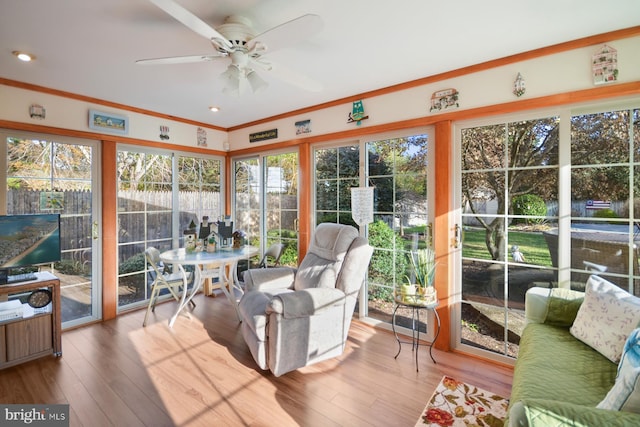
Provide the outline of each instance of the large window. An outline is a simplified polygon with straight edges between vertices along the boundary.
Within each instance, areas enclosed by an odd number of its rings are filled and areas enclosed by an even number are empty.
[[[315,174],[315,205],[316,225],[325,222],[341,223],[355,225],[351,215],[351,196],[350,187],[359,187],[360,150],[358,144],[332,148],[323,148],[315,150],[314,158]]]
[[[457,341],[462,346],[507,357],[516,357],[521,333],[524,326],[524,299],[526,291],[533,286],[562,287],[583,290],[589,274],[598,274],[636,295],[640,294],[640,281],[638,239],[640,235],[640,204],[636,203],[640,189],[640,162],[639,109],[624,109],[577,112],[565,109],[545,117],[500,123],[462,124],[458,126],[460,178],[458,196],[460,217],[455,221],[461,228],[460,269],[456,286],[460,304],[456,306],[454,321],[458,326]]]
[[[218,219],[222,215],[221,172],[221,159],[181,155],[171,152],[149,152],[136,149],[118,150],[118,239],[119,261],[118,286],[118,307],[137,306],[148,299],[150,290],[150,279],[144,257],[144,252],[150,245],[162,251],[170,249],[177,245],[183,246],[183,230],[187,229],[192,220],[197,226],[204,216],[208,216],[212,220]]]
[[[316,225],[323,222],[335,222],[357,226],[351,216],[351,187],[374,186],[374,222],[365,226],[369,242],[375,248],[370,264],[362,298],[358,307],[359,315],[389,324],[392,316],[394,288],[404,283],[410,275],[408,260],[408,252],[431,245],[430,219],[428,197],[430,169],[428,163],[428,135],[418,132],[409,136],[383,137],[365,142],[354,143],[333,147],[318,147],[314,152]],[[400,326],[408,326],[410,315],[399,310],[397,320]],[[425,332],[425,323],[418,326]]]
[[[596,273],[630,292],[640,295],[640,273],[638,265],[640,234],[640,109],[622,110],[574,115],[571,119],[571,231],[570,235],[571,249],[571,287],[582,288],[588,274]],[[554,232],[549,238],[556,239]],[[554,253],[554,264],[558,261]]]
[[[244,230],[247,234],[252,245],[261,247],[263,253],[272,243],[284,243],[284,251],[280,259],[280,264],[294,267],[298,266],[298,232],[297,228],[298,214],[298,152],[281,152],[244,159],[234,160],[234,187],[235,203],[234,208],[236,228]],[[245,267],[241,264],[240,269]]]
[[[519,336],[524,325],[524,292],[535,282],[550,282],[554,278],[548,249],[543,232],[556,223],[557,213],[559,129],[557,117],[545,118],[474,127],[466,127],[461,130],[461,162],[462,254],[461,286],[462,294],[460,332],[461,342],[504,355],[517,356]]]
[[[370,244],[375,248],[370,265],[367,284],[368,295],[367,316],[379,320],[390,323],[393,305],[394,290],[408,281],[412,274],[409,270],[409,252],[431,245],[431,235],[428,198],[428,138],[426,134],[370,141],[366,145],[367,161],[366,172],[366,182],[374,187],[374,222],[368,225],[368,235]],[[411,318],[410,314],[399,310],[398,319],[402,322]],[[420,325],[424,332],[424,324]]]
[[[100,255],[100,231],[97,204],[99,184],[97,168],[100,164],[96,142],[48,135],[29,135],[12,131],[4,134],[0,146],[6,149],[6,175],[1,179],[6,179],[6,192],[0,192],[6,196],[6,214],[30,214],[53,213],[60,214],[61,228],[61,261],[48,265],[41,265],[35,268],[50,271],[61,280],[61,313],[63,327],[74,326],[99,319],[101,315],[100,304],[101,291],[97,259]]]

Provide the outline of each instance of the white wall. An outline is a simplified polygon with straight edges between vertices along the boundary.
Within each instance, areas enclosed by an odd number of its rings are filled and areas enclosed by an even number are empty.
[[[595,87],[591,76],[591,57],[601,48],[601,44],[499,67],[447,80],[370,98],[363,99],[364,108],[369,119],[362,122],[361,126],[370,126],[439,114],[429,112],[431,95],[436,91],[448,88],[456,88],[460,95],[458,110],[462,110]],[[84,131],[92,131],[88,126],[88,109],[125,115],[129,118],[129,132],[127,137],[156,142],[160,145],[166,143],[197,147],[197,126],[132,112],[124,111],[58,96],[0,84],[0,119]],[[346,123],[352,106],[345,104],[230,132],[207,129],[207,149],[225,150],[227,140],[232,151],[276,142],[349,130],[356,127],[356,123]],[[640,81],[640,36],[606,43],[618,51],[619,82],[612,84]],[[256,143],[249,143],[249,134],[278,128],[278,138]],[[513,83],[519,71],[526,81],[526,94],[519,98],[512,94]],[[41,120],[29,118],[29,106],[35,103],[46,107],[46,119]],[[311,120],[311,134],[296,135],[295,121]],[[159,138],[161,124],[170,127],[170,140],[165,142]]]
[[[439,114],[452,111],[451,109],[433,113],[429,112],[431,95],[437,91],[449,88],[456,88],[460,95],[458,110],[462,110],[567,92],[591,88],[595,87],[591,72],[591,56],[602,48],[603,44],[542,57],[487,70],[439,82],[362,100],[369,119],[362,122],[361,126],[370,126]],[[232,150],[304,137],[349,130],[355,127],[355,123],[347,123],[348,115],[351,111],[351,104],[345,104],[294,117],[286,118],[263,124],[230,132],[229,141]],[[616,40],[606,44],[618,50],[619,83],[640,81],[640,37]],[[250,143],[248,134],[278,128],[278,138],[260,142]],[[519,71],[526,82],[526,92],[520,99],[513,94],[513,84]],[[311,119],[312,133],[296,136],[295,131],[295,121]]]
[[[89,110],[93,109],[98,111],[127,116],[129,121],[129,132],[125,137],[157,142],[159,144],[171,144],[197,147],[197,126],[148,115],[106,107],[55,95],[8,86],[0,84],[0,119],[4,120],[34,124],[81,131],[97,132],[89,128]],[[224,144],[227,140],[227,132],[205,128],[207,135],[207,148],[218,150],[224,150]],[[46,110],[46,119],[32,119],[29,115],[29,107],[33,104],[38,104],[44,106]],[[169,140],[160,140],[160,125],[170,127]],[[114,139],[118,140],[119,135],[114,135]]]

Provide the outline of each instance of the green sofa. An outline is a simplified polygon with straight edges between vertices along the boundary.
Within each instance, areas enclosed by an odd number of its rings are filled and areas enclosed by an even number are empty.
[[[567,426],[640,426],[640,414],[636,413],[601,409],[596,408],[613,386],[616,378],[618,365],[572,335],[569,330],[584,299],[584,293],[565,289],[532,288],[527,292],[525,307],[527,323],[521,338],[518,358],[515,366],[507,425],[512,426],[548,427]]]

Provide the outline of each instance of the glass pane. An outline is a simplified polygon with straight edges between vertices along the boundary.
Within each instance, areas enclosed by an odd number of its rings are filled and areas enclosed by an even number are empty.
[[[529,230],[525,228],[521,230],[517,230],[510,228],[508,234],[508,247],[507,262],[514,264],[530,264],[548,267],[552,267],[550,251],[542,231],[537,231],[534,229]]]
[[[505,173],[502,171],[491,171],[487,172],[462,173],[462,190],[465,202],[469,206],[463,206],[475,213],[481,214],[492,213],[505,214],[504,192],[505,182]]]
[[[463,153],[462,160],[462,171],[500,169],[504,169],[506,165],[505,151],[506,137],[506,125],[499,124],[481,127],[461,129],[462,143],[461,152]]]
[[[501,217],[485,217],[475,218],[467,217],[464,221],[465,226],[463,227],[462,238],[462,257],[467,258],[490,260],[494,259],[494,255],[499,258],[497,250],[501,248],[504,252],[504,246],[500,245],[496,246],[496,239],[500,237],[500,230],[504,229]],[[490,248],[487,244],[487,240],[492,243]],[[486,224],[487,228],[483,227],[482,224]]]
[[[393,174],[393,165],[388,163],[385,159],[384,154],[388,149],[387,145],[382,141],[375,141],[367,144],[368,154],[368,175],[370,178],[380,176],[388,176]]]
[[[619,218],[623,212],[624,203],[629,199],[629,168],[622,166],[605,166],[597,167],[571,168],[572,216],[588,218]]]
[[[573,221],[571,232],[571,249],[572,287],[583,289],[584,285],[590,274],[597,274],[631,292],[637,292],[635,285],[629,278],[633,275],[638,275],[638,259],[639,255],[638,246],[634,241],[635,237],[635,227],[625,223]]]
[[[337,197],[338,191],[337,187],[338,183],[337,181],[323,180],[317,182],[316,187],[316,210],[338,210],[337,201]]]
[[[322,149],[315,152],[315,163],[316,179],[336,179],[338,175],[338,170],[337,149]]]
[[[558,127],[559,119],[555,117],[509,123],[507,126],[508,140],[507,160],[510,168],[520,168],[547,166],[558,165],[559,129]],[[512,176],[511,181],[515,181]],[[523,185],[527,185],[524,181]]]
[[[571,120],[571,165],[603,164],[629,162],[629,116],[628,111],[613,111],[601,113],[573,116]]]
[[[350,178],[359,176],[359,148],[356,146],[349,146],[345,147],[339,147],[338,165],[339,175],[342,178]]]
[[[53,147],[51,142],[45,141],[15,138],[8,138],[7,143],[7,176],[11,178],[13,182],[9,182],[10,187],[19,182],[21,187],[28,187],[34,189],[40,189],[43,181],[38,181],[39,185],[32,185],[31,183],[33,178],[45,178],[49,179],[52,177],[51,160]]]
[[[156,213],[149,213],[147,217],[146,231],[147,235],[146,236],[147,240],[153,240],[170,239],[172,235],[172,231],[171,227],[172,221],[172,212],[160,212]]]
[[[386,178],[373,178],[369,179],[370,185],[374,186],[374,212],[386,212],[391,213],[394,209],[394,195],[393,191],[394,181],[393,177],[388,177]]]
[[[518,351],[518,346],[511,344],[512,339],[506,342],[504,337],[505,311],[504,307],[499,307],[478,303],[462,303],[461,304],[461,343],[496,353],[506,355],[512,357],[517,357]]]
[[[338,181],[339,191],[339,209],[342,211],[351,211],[351,187],[358,187],[359,183],[357,179],[346,179]]]

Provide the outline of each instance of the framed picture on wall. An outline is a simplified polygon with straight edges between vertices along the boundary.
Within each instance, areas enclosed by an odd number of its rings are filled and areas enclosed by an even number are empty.
[[[125,116],[109,113],[100,112],[95,110],[89,110],[89,127],[94,130],[127,135],[129,126],[128,118]]]

